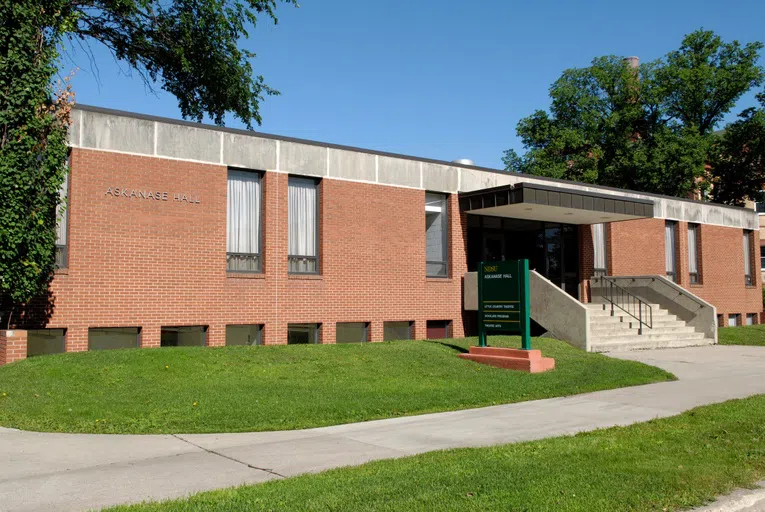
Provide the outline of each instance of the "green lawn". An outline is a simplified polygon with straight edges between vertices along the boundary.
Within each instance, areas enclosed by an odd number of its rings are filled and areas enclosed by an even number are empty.
[[[666,511],[696,506],[738,487],[745,487],[765,477],[765,395],[754,398],[699,408],[676,417],[577,435],[488,448],[451,450],[401,459],[375,462],[359,466],[257,485],[204,493],[182,500],[109,509],[115,512],[245,511],[252,510],[307,511],[345,510],[428,511],[432,510],[563,511]]]
[[[754,326],[724,327],[718,329],[718,343],[724,345],[748,345],[765,346],[765,325],[752,325]]]
[[[406,341],[364,344],[202,348],[174,348],[98,351],[39,357],[0,367],[0,425],[38,431],[121,433],[174,433],[255,431],[296,429],[545,398],[674,379],[672,375],[654,367],[583,352],[561,341],[534,338],[532,345],[557,360],[555,371],[534,375],[498,369],[459,359],[456,355],[477,341],[470,339],[434,341]],[[497,346],[520,346],[518,337],[496,337],[489,342]]]

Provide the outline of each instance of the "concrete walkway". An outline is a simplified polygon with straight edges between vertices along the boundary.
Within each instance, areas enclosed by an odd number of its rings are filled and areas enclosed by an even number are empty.
[[[0,429],[0,511],[83,510],[121,503],[173,498],[204,490],[257,482],[386,458],[399,457],[446,448],[493,445],[556,436],[674,415],[700,405],[765,393],[765,348],[712,346],[617,354],[621,358],[641,361],[674,372],[679,381],[584,394],[570,397],[297,431],[231,434],[161,435],[132,436],[37,433]]]

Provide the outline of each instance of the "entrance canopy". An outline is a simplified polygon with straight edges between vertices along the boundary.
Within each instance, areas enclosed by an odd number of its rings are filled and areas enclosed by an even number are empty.
[[[463,193],[459,194],[460,210],[472,214],[574,224],[596,224],[606,222],[614,222],[644,218],[653,218],[653,201],[614,195],[601,194],[568,188],[541,185],[524,182],[515,184]]]

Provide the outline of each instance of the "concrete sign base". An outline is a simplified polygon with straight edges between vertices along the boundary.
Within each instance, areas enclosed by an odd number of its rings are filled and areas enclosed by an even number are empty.
[[[540,350],[528,350],[494,347],[485,347],[471,346],[468,353],[459,354],[460,358],[471,360],[480,363],[500,368],[524,371],[530,373],[539,373],[554,369],[555,365],[555,359],[542,357]]]

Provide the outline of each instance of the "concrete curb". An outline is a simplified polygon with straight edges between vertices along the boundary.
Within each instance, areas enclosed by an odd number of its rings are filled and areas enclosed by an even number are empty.
[[[765,511],[765,480],[756,483],[757,488],[753,489],[739,489],[728,495],[719,498],[711,504],[700,508],[695,509],[691,512],[760,512]]]

